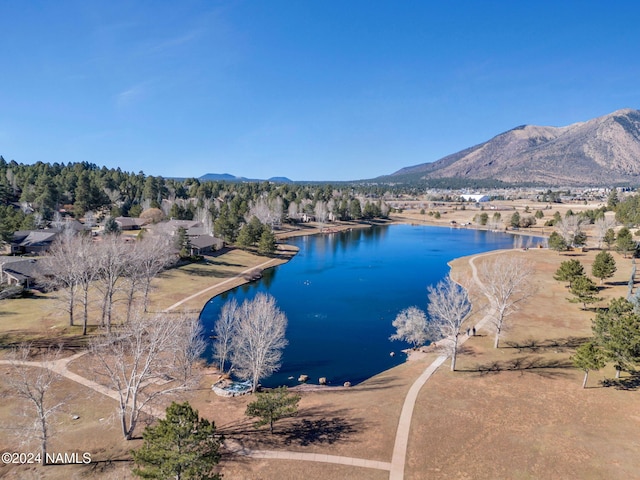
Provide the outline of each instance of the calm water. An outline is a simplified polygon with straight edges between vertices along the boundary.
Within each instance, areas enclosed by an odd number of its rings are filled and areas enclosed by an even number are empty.
[[[394,331],[391,323],[402,309],[414,305],[426,310],[427,286],[441,280],[448,272],[447,262],[457,257],[513,246],[513,238],[509,235],[470,230],[422,226],[393,225],[332,234],[301,237],[289,241],[300,248],[300,252],[288,263],[266,271],[260,281],[242,286],[210,300],[200,315],[206,332],[211,332],[223,303],[234,297],[239,303],[261,291],[271,293],[289,320],[286,336],[289,342],[284,352],[282,368],[273,376],[261,382],[266,386],[295,385],[300,374],[309,374],[310,383],[317,383],[319,377],[327,377],[329,384],[340,385],[347,381],[355,384],[403,362],[406,357],[401,351],[409,346],[401,342],[392,342],[387,339]]]

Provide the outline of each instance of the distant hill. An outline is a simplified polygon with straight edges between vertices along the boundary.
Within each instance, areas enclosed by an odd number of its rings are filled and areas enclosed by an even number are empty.
[[[200,176],[198,180],[207,181],[234,181],[238,182],[249,181],[253,182],[260,181],[265,181],[260,179],[250,179],[243,177],[238,177],[227,173],[221,174],[211,173],[207,173],[207,174]],[[286,177],[270,177],[267,181],[278,183],[292,183],[292,181]]]
[[[537,183],[552,186],[589,185],[640,184],[640,110],[624,109],[588,121],[561,127],[523,125],[498,135],[488,141],[445,157],[437,161],[404,168],[384,178],[391,181],[395,178],[404,181],[422,179],[488,180],[509,183]]]

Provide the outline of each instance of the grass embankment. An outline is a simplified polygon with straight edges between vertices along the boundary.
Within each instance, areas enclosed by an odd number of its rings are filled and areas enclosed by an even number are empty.
[[[420,393],[414,413],[406,473],[408,478],[496,478],[619,479],[634,478],[640,470],[640,458],[636,455],[640,442],[640,399],[637,391],[603,387],[599,381],[615,376],[612,367],[590,374],[587,390],[580,389],[583,373],[572,367],[570,357],[577,345],[591,334],[592,311],[583,311],[578,304],[569,303],[566,285],[551,278],[561,262],[570,258],[580,259],[588,273],[597,252],[561,254],[536,249],[508,254],[528,257],[535,263],[536,272],[530,286],[536,291],[509,320],[509,328],[499,349],[493,349],[493,337],[490,331],[482,330],[465,344],[456,373],[442,367]],[[618,272],[601,291],[603,307],[609,299],[626,295],[632,262],[617,255]],[[454,272],[469,269],[465,258],[452,262]],[[484,312],[477,312],[469,325],[477,321]]]

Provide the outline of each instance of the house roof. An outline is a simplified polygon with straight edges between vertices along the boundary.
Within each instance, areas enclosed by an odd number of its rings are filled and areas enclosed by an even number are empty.
[[[44,273],[44,265],[36,259],[30,259],[26,260],[23,260],[7,264],[3,267],[3,271],[8,274],[19,280],[24,280],[35,277]]]
[[[207,248],[212,246],[221,247],[223,244],[223,240],[219,238],[208,235],[200,235],[202,236],[195,237],[190,240],[191,245],[200,249]]]
[[[23,247],[36,246],[41,246],[49,244],[53,241],[58,234],[58,231],[42,230],[32,231],[23,239],[18,244]]]
[[[20,256],[0,256],[0,265],[6,265],[8,264],[17,262],[24,261],[24,258]]]
[[[194,236],[209,235],[204,227],[196,226],[197,227],[192,227],[187,230],[187,235],[190,236]]]
[[[182,227],[186,229],[189,229],[193,227],[200,227],[202,226],[201,222],[196,221],[192,220],[177,220],[173,219],[166,222],[167,227],[168,226],[177,229],[177,228]]]
[[[145,224],[145,220],[140,218],[130,217],[116,217],[115,220],[121,227],[137,227],[141,226]]]

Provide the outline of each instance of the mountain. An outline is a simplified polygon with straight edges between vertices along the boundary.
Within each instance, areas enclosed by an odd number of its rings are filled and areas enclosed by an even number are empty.
[[[537,183],[551,186],[633,184],[640,184],[640,110],[622,109],[605,116],[563,127],[523,125],[498,135],[488,141],[445,157],[432,163],[426,163],[404,168],[385,178],[391,180],[395,177],[406,179],[436,179],[441,178],[470,179],[488,179],[511,183]]]
[[[238,177],[227,173],[221,174],[211,173],[207,173],[197,178],[202,181],[218,181],[241,182],[260,182],[265,180],[257,179],[250,179],[243,177]],[[294,182],[286,177],[271,177],[266,181],[277,183],[291,183]]]
[[[212,173],[208,173],[199,177],[198,179],[204,181],[242,181],[247,179],[241,177],[237,177],[233,175],[226,173],[222,174]]]

